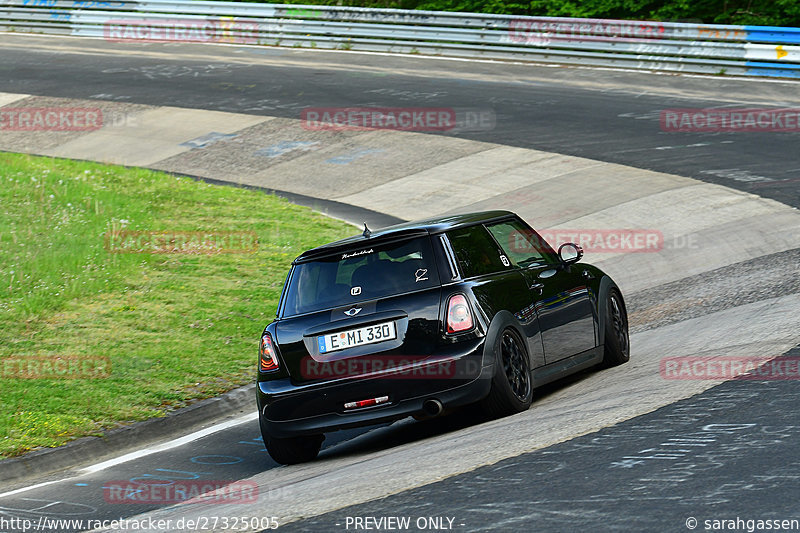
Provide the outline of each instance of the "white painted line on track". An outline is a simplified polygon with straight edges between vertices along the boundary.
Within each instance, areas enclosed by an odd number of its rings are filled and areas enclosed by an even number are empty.
[[[87,467],[81,470],[81,474],[89,474],[104,470],[110,467],[149,455],[175,448],[220,431],[257,419],[258,413],[257,411],[195,432],[168,442],[139,450],[93,465]]]
[[[37,484],[10,491],[4,493],[0,493],[0,498],[14,495],[20,493],[25,492],[42,487],[56,483],[57,483],[63,480],[54,480]]]
[[[80,475],[92,474],[123,463],[146,456],[182,446],[196,440],[229,428],[257,419],[258,415],[256,411],[216,425],[197,431],[185,436],[160,444],[139,450],[105,461],[87,467],[80,470]],[[66,479],[58,479],[21,488],[0,494],[0,498],[7,497],[64,481]]]

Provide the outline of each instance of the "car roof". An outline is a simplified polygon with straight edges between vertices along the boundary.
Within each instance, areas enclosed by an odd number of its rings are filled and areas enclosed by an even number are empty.
[[[336,241],[311,249],[298,256],[293,263],[304,262],[321,257],[331,255],[360,246],[365,246],[372,242],[384,242],[390,240],[436,234],[448,231],[458,227],[468,226],[481,223],[490,222],[516,216],[513,212],[501,210],[486,211],[444,216],[402,223],[371,231],[368,237],[362,234]]]

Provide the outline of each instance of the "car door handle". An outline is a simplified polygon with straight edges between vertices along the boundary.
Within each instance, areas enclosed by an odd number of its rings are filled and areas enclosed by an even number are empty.
[[[537,289],[541,292],[543,290],[544,286],[544,284],[539,282],[536,282],[532,284],[528,287],[532,290]]]

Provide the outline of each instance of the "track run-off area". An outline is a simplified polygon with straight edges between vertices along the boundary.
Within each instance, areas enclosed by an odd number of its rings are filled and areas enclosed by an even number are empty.
[[[662,360],[684,356],[723,358],[794,358],[800,341],[800,161],[796,131],[671,131],[662,119],[665,109],[800,109],[800,83],[771,80],[749,80],[384,55],[239,46],[115,43],[98,40],[1,34],[0,49],[0,108],[63,108],[99,109],[103,127],[78,131],[0,131],[0,150],[118,163],[281,191],[356,224],[491,209],[512,209],[545,234],[611,235],[630,228],[658,238],[657,247],[635,251],[589,246],[585,259],[608,272],[622,287],[631,316],[631,362],[612,369],[586,373],[540,390],[530,411],[498,420],[475,419],[463,412],[421,423],[412,420],[329,435],[317,462],[279,468],[263,450],[253,405],[174,441],[144,443],[140,449],[77,464],[66,472],[0,484],[0,518],[162,520],[174,531],[207,518],[274,519],[284,530],[359,531],[355,518],[409,517],[412,529],[471,531],[558,531],[590,526],[600,530],[687,531],[690,518],[703,519],[800,519],[797,503],[800,455],[795,446],[800,419],[792,407],[800,389],[796,379],[758,380],[678,379],[665,373]],[[258,487],[258,498],[244,503],[137,505],[108,502],[101,487],[112,480],[240,480]],[[329,130],[309,126],[307,110],[345,108],[432,108],[456,115],[458,126],[443,131]]]

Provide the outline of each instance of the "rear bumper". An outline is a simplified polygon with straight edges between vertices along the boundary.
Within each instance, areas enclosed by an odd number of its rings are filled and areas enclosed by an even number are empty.
[[[278,438],[316,434],[396,420],[424,412],[423,405],[426,400],[437,399],[445,408],[466,405],[483,399],[489,392],[494,371],[494,362],[483,357],[483,339],[478,342],[468,342],[465,352],[444,362],[439,361],[416,366],[413,371],[409,370],[387,373],[378,377],[363,377],[297,385],[287,378],[260,382],[256,386],[261,427],[266,434]],[[344,403],[373,398],[388,396],[390,401],[380,405],[354,410],[345,410]]]

